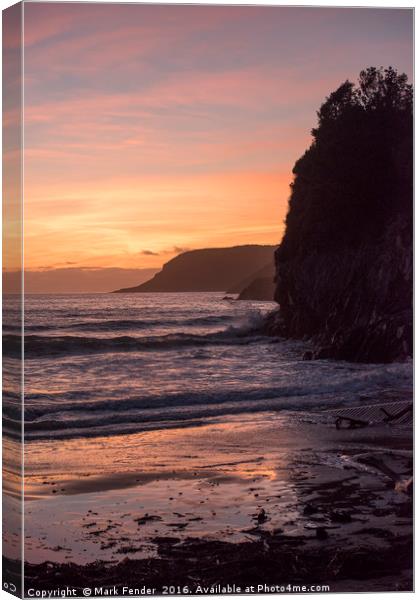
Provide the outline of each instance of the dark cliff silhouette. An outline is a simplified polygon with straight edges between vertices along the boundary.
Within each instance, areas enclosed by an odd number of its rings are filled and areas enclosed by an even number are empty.
[[[274,254],[273,256],[273,260],[268,264],[257,272],[243,281],[239,287],[239,291],[238,300],[253,300],[274,301],[275,287],[274,279],[275,275]]]
[[[318,127],[312,131],[313,143],[295,165],[284,238],[276,253],[276,299],[281,309],[271,316],[267,325],[269,331],[297,338],[312,337],[321,349],[317,356],[361,361],[386,362],[406,357],[412,353],[412,213],[413,145],[412,86],[408,84],[406,75],[400,75],[392,68],[370,68],[361,72],[357,87],[348,80],[329,96],[318,112]]]
[[[227,248],[217,248],[193,250],[182,253],[166,263],[161,270],[151,279],[139,286],[117,290],[118,293],[153,292],[198,292],[225,291],[259,270],[272,260],[275,247],[258,245],[246,245]]]

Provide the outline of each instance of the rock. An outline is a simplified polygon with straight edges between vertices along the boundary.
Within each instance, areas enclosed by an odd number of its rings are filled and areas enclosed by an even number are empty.
[[[331,255],[327,252],[287,257],[282,254],[282,246],[276,253],[277,284],[275,298],[281,309],[268,317],[264,329],[269,335],[312,340],[316,348],[312,356],[305,352],[303,359],[333,359],[360,362],[389,362],[406,359],[412,355],[413,342],[412,299],[412,233],[401,218],[387,227],[381,240],[367,241],[356,250],[342,247]],[[405,245],[398,250],[395,246],[395,238],[397,230],[404,230]],[[388,277],[379,278],[377,274],[381,266]],[[375,318],[372,318],[372,306],[375,306]]]
[[[134,519],[134,521],[138,523],[139,526],[145,524],[149,522],[157,521],[161,521],[162,519],[163,518],[157,515],[149,515],[147,512],[145,515],[139,518]]]
[[[326,540],[328,537],[328,533],[325,528],[321,527],[317,527],[316,530],[316,538],[320,540]]]
[[[409,478],[400,480],[395,483],[395,491],[402,493],[408,494],[409,495],[413,495],[413,483],[414,479],[415,478],[411,477]]]
[[[267,521],[268,517],[265,510],[263,509],[261,509],[258,514],[257,516],[257,520],[258,524],[261,524]]]
[[[350,513],[342,511],[333,511],[330,515],[331,521],[341,523],[348,523],[352,521],[352,518]]]
[[[319,359],[320,360],[325,359],[332,358],[334,354],[334,350],[332,348],[326,347],[322,347],[316,351],[314,355],[315,359]]]
[[[267,334],[299,339],[311,339],[318,350],[314,357],[361,362],[391,362],[412,357],[413,345],[412,297],[413,293],[413,167],[411,87],[405,90],[381,122],[380,133],[383,143],[379,143],[378,118],[377,107],[358,106],[368,87],[372,96],[383,93],[380,70],[359,88],[353,88],[353,104],[331,105],[338,100],[334,93],[320,109],[318,128],[313,129],[313,143],[296,163],[284,238],[275,253],[275,301],[280,305],[276,315],[267,317],[266,328]],[[356,115],[363,119],[364,124],[362,129]],[[376,167],[378,176],[371,177]]]
[[[309,516],[307,515],[311,515],[319,511],[318,510],[314,505],[310,504],[306,504],[303,510],[303,514]]]

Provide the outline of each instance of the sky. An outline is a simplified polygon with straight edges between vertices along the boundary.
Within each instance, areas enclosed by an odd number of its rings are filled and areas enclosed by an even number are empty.
[[[282,237],[294,162],[310,144],[310,129],[316,125],[316,112],[325,97],[346,79],[355,81],[360,70],[368,66],[393,66],[412,77],[412,14],[410,10],[388,9],[122,5],[106,4],[27,3],[24,7],[25,267],[34,270],[70,268],[157,268],[184,249],[227,246],[251,243],[277,244]]]

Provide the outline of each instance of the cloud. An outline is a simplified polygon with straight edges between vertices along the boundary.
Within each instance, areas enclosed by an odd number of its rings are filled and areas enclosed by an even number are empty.
[[[161,267],[162,260],[194,248],[254,243],[276,243],[282,235],[294,162],[310,144],[310,131],[316,122],[316,112],[324,98],[347,77],[353,79],[365,64],[394,64],[404,70],[411,70],[411,17],[408,11],[258,7],[174,6],[114,4],[28,3],[25,7],[25,220],[25,245],[29,267],[51,261],[64,265],[69,259],[83,266]],[[4,121],[8,129],[15,127],[21,115],[7,105]],[[16,148],[6,148],[5,160],[17,162]]]
[[[146,256],[159,256],[159,253],[157,252],[152,251],[152,250],[145,249],[141,251],[140,254]]]
[[[47,186],[34,186],[33,180],[27,188],[25,243],[28,267],[75,260],[79,266],[159,267],[164,260],[189,249],[217,246],[237,245],[241,243],[275,243],[281,235],[289,195],[290,171],[241,171],[177,176],[161,174],[128,178],[108,173],[108,179],[83,181],[76,178],[63,189],[62,182],[52,182]],[[142,255],[141,250],[159,252],[160,256]],[[54,248],[54,253],[47,253],[47,247]]]
[[[176,253],[177,254],[179,254],[190,251],[192,249],[188,247],[173,246],[173,247],[172,251]]]

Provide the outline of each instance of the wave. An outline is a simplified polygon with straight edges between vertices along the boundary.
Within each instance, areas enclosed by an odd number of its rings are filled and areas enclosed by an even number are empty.
[[[261,327],[265,316],[258,311],[251,311],[245,316],[235,321],[223,330],[204,334],[194,334],[182,332],[177,332],[161,335],[150,335],[141,337],[131,336],[117,336],[104,338],[73,335],[53,336],[29,334],[24,336],[24,349],[26,358],[33,358],[48,357],[66,354],[85,354],[113,352],[135,352],[151,350],[174,350],[189,346],[226,345],[241,345],[271,339],[261,333]],[[186,320],[168,321],[182,329],[186,323],[198,325],[220,324],[228,319],[232,321],[232,317],[222,316],[193,317]],[[13,357],[21,356],[21,336],[12,334],[3,334],[3,352],[6,356]],[[119,330],[122,322],[127,325],[137,321],[101,321],[103,327],[113,327],[112,322]],[[89,322],[84,322],[83,327],[89,328]],[[162,325],[162,321],[155,320],[156,324]],[[150,329],[150,322],[139,322],[146,323]]]
[[[121,336],[109,338],[103,338],[72,336],[59,336],[53,337],[30,335],[24,336],[24,346],[25,358],[34,358],[49,357],[68,354],[81,354],[127,352],[135,352],[151,350],[174,350],[189,346],[226,345],[241,345],[253,343],[267,339],[263,336],[233,335],[223,331],[218,333],[202,335],[195,335],[180,333],[143,337]],[[19,357],[21,350],[21,336],[5,335],[3,339],[3,353],[11,357]]]
[[[182,319],[183,318],[142,320],[132,319],[122,319],[95,321],[86,321],[67,324],[58,323],[38,324],[31,324],[25,325],[25,332],[44,332],[60,330],[99,331],[141,330],[157,327],[168,327],[175,326],[179,328],[188,327],[197,327],[222,325],[227,322],[234,320],[234,317],[227,315],[216,315],[212,316],[207,316]],[[21,331],[21,326],[7,325],[4,330],[13,331]]]
[[[214,418],[223,416],[261,412],[282,412],[290,415],[298,413],[301,415],[308,411],[312,414],[328,409],[360,405],[360,399],[357,394],[343,390],[339,393],[331,389],[322,391],[273,389],[256,391],[242,390],[233,394],[227,393],[204,397],[200,394],[190,396],[184,405],[179,397],[174,404],[167,404],[171,397],[162,398],[165,406],[144,407],[144,401],[140,398],[131,402],[119,401],[114,409],[103,404],[95,410],[89,410],[85,405],[68,411],[63,410],[55,412],[50,410],[41,416],[34,415],[40,411],[25,407],[25,438],[29,440],[120,435],[127,433],[203,424]],[[6,433],[12,433],[14,429],[19,432],[19,420],[5,414],[3,423]],[[375,390],[378,400],[386,389]]]
[[[205,420],[216,416],[265,411],[285,411],[289,412],[337,408],[341,406],[360,404],[366,396],[381,398],[390,394],[397,397],[409,393],[412,368],[411,363],[399,363],[391,365],[377,365],[367,369],[353,371],[350,365],[339,372],[335,380],[331,371],[324,372],[321,364],[317,379],[302,377],[284,384],[240,385],[235,389],[217,388],[209,390],[157,393],[144,396],[136,394],[130,397],[106,396],[95,397],[90,389],[73,390],[66,393],[45,394],[33,392],[26,395],[25,406],[25,433],[31,439],[108,435],[178,426],[190,420]],[[18,430],[21,408],[14,402],[5,401],[4,420],[5,431]]]
[[[277,386],[240,389],[227,391],[175,393],[142,397],[135,396],[123,399],[111,398],[90,401],[86,399],[89,390],[80,390],[75,393],[51,395],[30,393],[26,395],[25,414],[25,419],[42,421],[46,416],[50,417],[54,414],[60,414],[67,417],[71,412],[73,416],[77,414],[92,415],[95,420],[99,413],[112,411],[114,418],[119,418],[125,413],[141,411],[143,416],[147,412],[175,410],[181,414],[185,410],[199,405],[208,406],[233,402],[238,403],[242,402],[276,398],[284,398],[308,395],[309,391],[298,386],[282,387]],[[331,388],[319,389],[319,393],[329,393]],[[14,413],[7,411],[10,416],[18,417],[20,413]]]
[[[101,405],[94,410],[89,410],[83,405],[70,411],[63,410],[55,412],[50,410],[41,416],[34,416],[39,410],[25,407],[25,438],[32,439],[87,437],[94,437],[102,435],[124,434],[130,432],[184,426],[192,421],[205,422],[214,417],[244,413],[267,411],[295,411],[298,405],[300,411],[314,407],[321,408],[337,404],[337,395],[329,392],[319,394],[285,395],[278,389],[252,392],[243,390],[233,394],[219,394],[205,397],[200,394],[184,399],[184,404],[179,397],[174,405],[168,404],[168,397],[164,399],[165,405],[145,408],[142,399],[130,402],[119,401],[113,410],[108,406]],[[20,422],[10,414],[4,417],[4,427],[10,433]],[[341,403],[345,400],[341,397]]]

